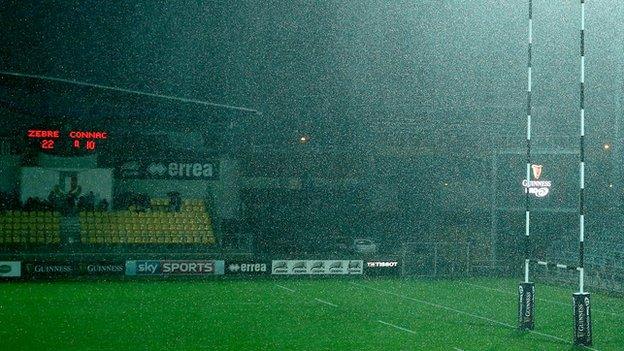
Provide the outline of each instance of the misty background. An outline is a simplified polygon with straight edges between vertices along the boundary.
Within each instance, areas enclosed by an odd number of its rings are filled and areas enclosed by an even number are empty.
[[[346,205],[370,207],[386,220],[377,229],[402,232],[416,228],[435,232],[435,222],[465,225],[468,217],[488,232],[494,203],[521,201],[513,184],[523,177],[522,154],[525,143],[526,113],[528,10],[525,1],[499,0],[477,1],[420,1],[163,1],[110,3],[95,1],[4,2],[0,14],[0,70],[37,74],[256,109],[263,114],[249,114],[166,103],[41,82],[3,77],[0,98],[14,109],[49,116],[126,121],[149,128],[153,117],[180,124],[189,134],[205,128],[217,138],[224,133],[224,126],[237,125],[231,133],[246,176],[294,175],[315,195],[307,194],[302,201],[285,194],[304,217],[325,216],[328,212],[311,213],[330,201],[330,212],[342,207],[356,221],[359,214]],[[622,142],[619,129],[622,110],[624,43],[624,3],[612,0],[597,0],[588,2],[586,32],[586,99],[588,183],[588,206],[608,222],[619,216]],[[580,5],[575,1],[534,1],[533,99],[534,151],[573,153],[579,148]],[[571,155],[556,176],[567,181],[545,207],[576,207],[576,159]],[[519,155],[514,161],[499,161],[508,168],[493,171],[493,162],[510,149]],[[337,179],[346,185],[322,192],[322,179]],[[251,202],[262,203],[260,194],[242,194]],[[310,142],[301,146],[297,141],[301,135],[309,135]],[[508,219],[510,233],[522,224]],[[497,189],[491,179],[508,177]],[[367,188],[366,197],[356,189]]]

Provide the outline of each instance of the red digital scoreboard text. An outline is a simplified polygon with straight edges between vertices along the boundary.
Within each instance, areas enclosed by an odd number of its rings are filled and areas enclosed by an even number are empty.
[[[29,129],[26,136],[30,139],[40,140],[40,147],[44,150],[53,150],[60,139],[65,138],[69,139],[72,148],[77,149],[95,150],[97,146],[97,142],[108,139],[108,132],[102,131],[70,131],[69,133],[65,134],[58,130],[51,130]]]

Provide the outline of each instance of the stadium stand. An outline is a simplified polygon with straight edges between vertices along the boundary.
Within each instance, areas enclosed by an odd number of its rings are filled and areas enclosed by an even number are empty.
[[[587,275],[586,280],[589,286],[613,292],[624,292],[624,245],[618,243],[617,239],[606,230],[597,234],[593,242],[591,242],[585,254],[585,264],[587,268]],[[563,262],[571,257],[577,257],[578,251],[573,242],[559,239],[552,242],[547,250],[550,257]],[[577,277],[575,272],[555,270],[549,270],[541,273],[550,280],[556,283],[565,283],[570,284],[576,281]]]
[[[164,199],[153,199],[152,203],[158,205],[147,212],[135,212],[132,208],[127,211],[101,212],[79,212],[81,242],[87,244],[215,244],[215,239],[211,218],[206,210],[202,200],[188,199],[184,201],[180,212],[166,212],[168,201]]]
[[[8,211],[0,214],[0,245],[23,244],[60,244],[60,215],[58,212],[36,211],[29,212],[15,211]]]

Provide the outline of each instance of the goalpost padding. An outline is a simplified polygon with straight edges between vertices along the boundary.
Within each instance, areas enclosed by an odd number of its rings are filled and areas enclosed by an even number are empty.
[[[534,326],[535,293],[535,285],[531,281],[526,283],[520,283],[518,290],[519,295],[518,314],[518,324],[520,330],[533,330]]]
[[[592,346],[592,327],[591,318],[590,297],[590,293],[573,293],[574,311],[574,345]]]

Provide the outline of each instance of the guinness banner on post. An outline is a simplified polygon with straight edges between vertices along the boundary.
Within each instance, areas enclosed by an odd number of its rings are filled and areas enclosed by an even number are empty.
[[[534,283],[520,283],[518,290],[518,325],[520,330],[533,330],[534,326],[534,312],[535,292],[535,288]]]
[[[592,324],[591,320],[590,297],[590,293],[573,293],[574,311],[574,345],[591,346],[592,344]]]
[[[211,180],[218,179],[218,161],[214,160],[203,160],[197,159],[189,160],[185,160],[186,158],[179,159],[157,160],[149,160],[139,159],[126,161],[119,165],[115,169],[117,178],[126,179],[159,179],[182,180]]]

